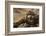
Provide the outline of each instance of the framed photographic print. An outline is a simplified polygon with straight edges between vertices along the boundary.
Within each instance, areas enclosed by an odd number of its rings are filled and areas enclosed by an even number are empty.
[[[12,34],[14,35],[15,33],[15,35],[22,34],[30,34],[43,33],[45,32],[45,3],[41,3],[29,2],[25,2],[13,1],[6,1],[5,4],[6,4],[5,7],[5,17],[6,21],[5,19],[6,27],[6,34],[9,34],[7,35]]]

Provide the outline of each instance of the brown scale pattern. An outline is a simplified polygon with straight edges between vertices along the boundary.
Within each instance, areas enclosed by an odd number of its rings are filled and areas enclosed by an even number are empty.
[[[14,24],[14,28],[15,28],[24,23],[28,24],[27,25],[23,27],[38,27],[39,23],[39,15],[38,15],[31,11],[30,11],[26,14],[26,18],[27,19],[23,18],[17,22],[15,23]]]

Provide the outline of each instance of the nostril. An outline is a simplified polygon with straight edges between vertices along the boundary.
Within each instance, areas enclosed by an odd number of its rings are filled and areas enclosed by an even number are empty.
[[[33,20],[30,20],[30,22],[33,22]]]

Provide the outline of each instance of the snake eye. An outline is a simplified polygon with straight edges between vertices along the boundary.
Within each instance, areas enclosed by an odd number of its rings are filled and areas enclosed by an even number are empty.
[[[34,16],[31,17],[34,18]]]
[[[28,18],[31,18],[33,16],[29,15],[28,14]]]

